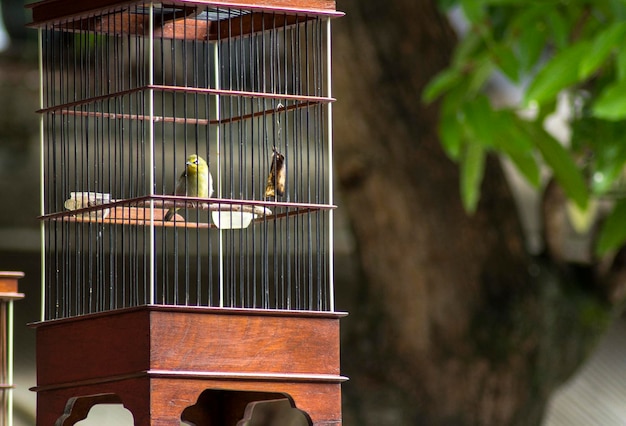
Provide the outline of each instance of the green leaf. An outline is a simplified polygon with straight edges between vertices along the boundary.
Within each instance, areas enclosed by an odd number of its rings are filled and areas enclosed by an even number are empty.
[[[561,14],[559,8],[551,7],[553,8],[548,9],[546,16],[549,27],[552,30],[553,38],[556,43],[557,47],[562,48],[566,47],[569,43],[570,24],[569,24],[567,19]]]
[[[483,0],[484,5],[524,5],[528,3],[528,0]]]
[[[580,209],[577,205],[569,200],[566,203],[566,213],[570,223],[575,232],[580,235],[583,235],[589,232],[596,221],[598,209],[598,200],[591,198],[586,209],[584,210]]]
[[[594,171],[593,175],[591,178],[591,186],[592,190],[595,194],[602,195],[612,190],[615,182],[621,175],[623,168],[623,162],[620,167],[615,164],[605,165],[605,167],[600,167]]]
[[[516,123],[519,119],[511,110],[498,110],[491,113],[488,123],[490,127],[492,142],[496,150],[510,160],[531,185],[538,187],[540,183],[540,172],[535,153],[535,148],[533,143],[529,136],[525,132],[521,131]]]
[[[626,49],[622,48],[620,49],[619,49],[616,56],[617,70],[617,77],[619,81],[621,81],[626,80]]]
[[[465,119],[466,132],[473,142],[478,143],[486,147],[491,147],[494,143],[494,136],[492,119],[494,115],[489,101],[487,97],[483,95],[479,95],[474,99],[463,106],[463,112]]]
[[[508,153],[508,157],[512,162],[520,173],[524,176],[528,183],[535,188],[539,188],[541,180],[540,170],[536,159],[532,153],[521,154],[515,153]]]
[[[621,179],[626,160],[626,145],[623,138],[626,133],[626,121],[608,121],[586,116],[579,116],[571,121],[571,150],[579,152],[594,153],[589,158],[590,183],[593,194],[602,195],[614,189],[614,185],[617,179]]]
[[[519,171],[533,187],[538,188],[541,182],[541,178],[539,166],[533,149],[532,142],[526,133],[522,132],[514,125],[510,125],[502,135],[503,141],[500,145],[502,151],[513,163]]]
[[[618,20],[623,20],[626,16],[626,5],[623,0],[608,0],[609,3],[611,8],[611,14]]]
[[[438,130],[440,139],[442,146],[449,157],[454,160],[458,160],[460,155],[462,144],[462,129],[460,123],[454,115],[450,114],[443,115],[440,120]]]
[[[494,66],[493,62],[491,60],[487,55],[484,55],[478,58],[477,58],[473,65],[474,65],[473,72],[469,75],[469,79],[468,94],[473,95],[481,91],[488,79],[492,74]]]
[[[533,142],[527,134],[521,131],[518,123],[520,120],[512,110],[499,110],[492,120],[494,131],[497,135],[496,140],[496,147],[499,149],[508,153],[525,154],[533,151],[535,147]]]
[[[597,253],[601,255],[618,248],[626,241],[626,200],[623,199],[618,201],[604,223],[600,232],[596,248]]]
[[[569,154],[561,144],[550,135],[542,128],[540,123],[532,122],[528,122],[524,127],[540,152],[545,161],[552,170],[555,178],[570,199],[574,201],[581,209],[586,209],[589,197],[586,183],[580,171]]]
[[[485,9],[482,0],[461,0],[461,5],[463,12],[465,16],[468,20],[473,23],[480,23],[485,17]]]
[[[466,147],[461,164],[461,196],[465,210],[469,213],[474,213],[476,209],[480,194],[480,187],[484,173],[485,151],[482,145],[478,143],[470,142],[465,145]]]
[[[547,32],[544,23],[540,21],[536,21],[529,24],[528,27],[522,28],[519,36],[518,45],[519,62],[522,70],[527,71],[531,69],[538,61],[546,45]]]
[[[528,2],[522,7],[517,9],[516,13],[512,14],[511,19],[507,27],[507,39],[514,43],[515,49],[520,65],[522,71],[529,72],[538,61],[542,53],[548,44],[547,39],[550,32],[550,27],[546,22],[546,15],[552,10],[553,6],[545,2]]]
[[[626,144],[624,144],[623,135],[625,134],[623,122],[613,123],[621,129],[620,135],[616,135],[612,138],[609,136],[605,137],[598,141],[593,149],[594,155],[594,166],[593,173],[591,177],[591,186],[594,192],[600,195],[605,194],[615,189],[616,182],[624,176],[622,175],[626,161]]]
[[[587,40],[573,45],[565,49],[551,59],[540,71],[530,85],[525,95],[525,105],[535,102],[540,105],[555,98],[558,93],[563,89],[577,82],[579,78],[578,71],[578,64],[588,52],[590,44]]]
[[[422,101],[426,103],[431,103],[443,93],[448,90],[460,81],[461,77],[462,77],[460,71],[454,68],[448,68],[436,75],[427,85],[422,94]]]
[[[626,22],[619,22],[611,25],[596,36],[588,53],[583,58],[580,64],[579,75],[580,79],[586,79],[600,67],[607,59],[613,50],[621,45],[626,31]]]
[[[507,156],[533,186],[538,187],[540,183],[540,171],[534,153],[534,145],[526,133],[520,131],[513,121],[517,119],[511,111],[502,110],[497,112],[492,109],[488,99],[483,95],[463,106],[465,135],[473,143],[478,143],[486,149],[494,148],[499,152]]]
[[[468,83],[467,79],[463,79],[456,85],[452,86],[444,96],[443,96],[441,104],[441,114],[444,115],[450,114],[454,115],[458,114],[467,99],[467,89]]]
[[[479,55],[485,48],[484,41],[478,33],[474,32],[469,32],[461,39],[454,50],[451,63],[453,67],[460,69],[465,69],[467,63],[473,61],[473,58]]]
[[[457,2],[457,0],[438,0],[438,7],[442,10],[446,11],[452,8]]]
[[[594,103],[592,107],[592,114],[598,118],[613,121],[617,121],[626,118],[626,81],[622,81],[606,87],[600,94],[598,98]]]
[[[519,82],[519,77],[520,63],[519,63],[510,46],[503,45],[499,45],[494,48],[492,52],[494,57],[493,60],[500,70],[513,82]]]

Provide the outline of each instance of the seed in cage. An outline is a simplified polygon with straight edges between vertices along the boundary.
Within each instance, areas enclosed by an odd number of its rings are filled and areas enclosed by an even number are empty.
[[[281,154],[274,146],[273,151],[271,168],[267,179],[265,192],[265,196],[269,198],[270,197],[283,196],[285,191],[286,169],[284,154]]]
[[[64,201],[64,207],[68,210],[76,210],[105,204],[110,202],[111,198],[109,193],[87,192],[70,192],[70,198]],[[109,209],[108,208],[101,210],[96,210],[83,214],[83,217],[98,218],[106,218],[109,213]]]

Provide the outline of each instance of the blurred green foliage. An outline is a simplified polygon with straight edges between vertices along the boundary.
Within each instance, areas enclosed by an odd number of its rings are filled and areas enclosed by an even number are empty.
[[[604,223],[596,248],[600,254],[621,246],[626,240],[626,193],[624,189],[624,168],[626,161],[626,46],[626,0],[439,0],[443,12],[459,6],[468,24],[468,30],[460,39],[449,66],[432,80],[422,95],[426,103],[440,100],[439,137],[447,154],[461,166],[461,196],[466,210],[473,213],[479,200],[486,154],[492,152],[507,157],[531,185],[541,189],[541,167],[546,167],[561,186],[570,200],[584,211],[592,199],[603,198],[612,200],[615,206]],[[489,94],[495,72],[499,73],[522,93],[514,105],[495,105]],[[567,118],[569,140],[559,142],[545,128],[545,122],[564,101],[569,106]]]

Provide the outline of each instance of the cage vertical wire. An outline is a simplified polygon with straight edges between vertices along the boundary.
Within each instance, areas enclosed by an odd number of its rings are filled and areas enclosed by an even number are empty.
[[[115,7],[39,22],[41,46],[43,161],[42,190],[44,321],[148,304],[298,310],[332,311],[332,220],[331,149],[330,38],[328,28],[336,12],[259,8],[249,5],[230,6],[208,2],[174,1],[166,4],[118,3]],[[175,190],[192,154],[205,159],[213,179],[214,191],[210,197]],[[198,186],[199,175],[188,174],[186,187]]]

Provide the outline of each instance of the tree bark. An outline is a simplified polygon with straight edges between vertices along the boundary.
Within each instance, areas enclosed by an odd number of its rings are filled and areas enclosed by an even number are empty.
[[[343,370],[352,379],[344,387],[345,425],[476,425],[539,424],[547,395],[580,361],[588,345],[605,324],[607,310],[575,276],[553,266],[548,258],[531,258],[526,252],[516,208],[497,160],[488,160],[479,208],[471,218],[464,211],[460,202],[458,168],[444,155],[437,138],[437,106],[424,106],[419,99],[426,82],[447,64],[456,40],[453,32],[432,1],[398,0],[391,2],[344,0],[337,5],[348,14],[334,23],[334,94],[338,100],[335,106],[335,162],[342,208],[349,218],[356,243],[353,276],[339,280],[339,303],[352,314],[344,323]],[[579,324],[581,302],[598,315],[587,323]],[[559,299],[565,290],[580,297],[560,307]]]

